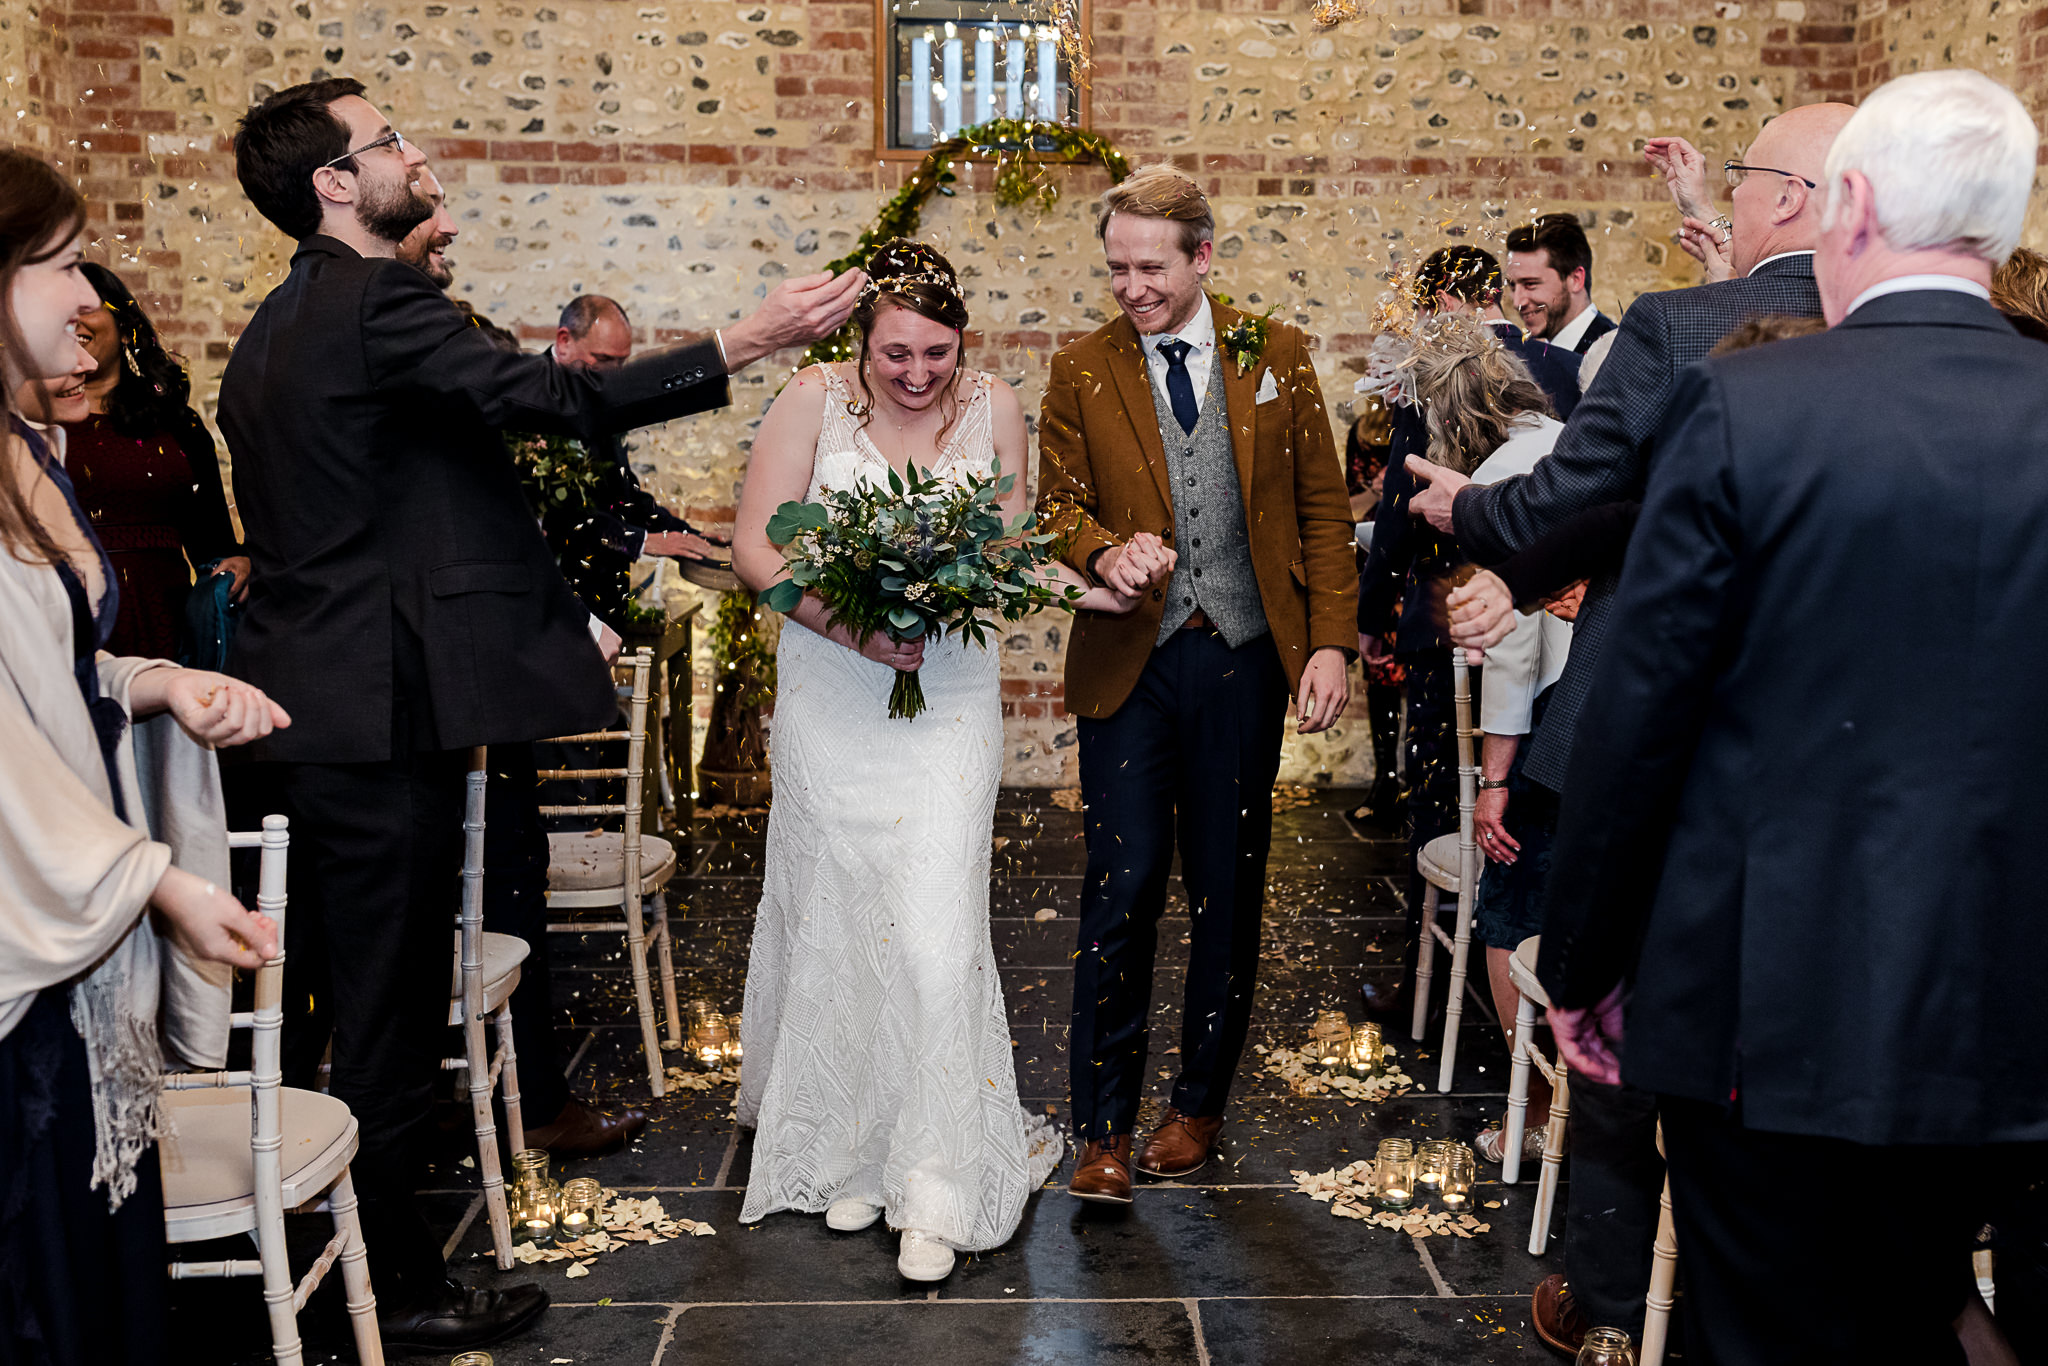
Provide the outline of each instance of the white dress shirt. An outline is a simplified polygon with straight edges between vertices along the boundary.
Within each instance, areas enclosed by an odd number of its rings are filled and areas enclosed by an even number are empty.
[[[1516,614],[1516,622],[1506,639],[1486,651],[1481,680],[1480,729],[1489,735],[1525,735],[1530,732],[1533,701],[1562,675],[1570,648],[1573,626],[1542,610]],[[1529,415],[1517,421],[1514,433],[1471,474],[1473,484],[1484,485],[1529,472],[1540,459],[1549,454],[1564,426],[1552,418]]]
[[[1974,281],[1948,274],[1914,274],[1890,278],[1873,285],[1857,296],[1844,315],[1852,314],[1867,302],[1886,295],[1903,292],[1933,290],[1970,294],[1988,302],[1991,296],[1988,288]]]
[[[1170,362],[1160,351],[1161,343],[1176,338],[1191,345],[1184,362],[1192,386],[1198,414],[1204,401],[1216,348],[1216,334],[1211,302],[1204,294],[1194,315],[1179,332],[1142,335],[1141,340],[1156,391],[1166,394]]]
[[[1600,310],[1589,302],[1588,306],[1569,322],[1553,337],[1548,339],[1552,345],[1567,351],[1575,351],[1584,334],[1601,315]]]

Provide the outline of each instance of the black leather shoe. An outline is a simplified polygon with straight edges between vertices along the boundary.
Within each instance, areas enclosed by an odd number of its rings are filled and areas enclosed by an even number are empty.
[[[465,1287],[450,1279],[409,1303],[378,1313],[379,1330],[384,1346],[451,1352],[491,1345],[525,1330],[546,1310],[550,1301],[546,1290],[530,1285],[508,1287],[503,1290]]]
[[[1411,1022],[1412,1002],[1408,981],[1405,977],[1400,983],[1385,986],[1369,983],[1361,985],[1361,1007],[1367,1017],[1385,1025],[1389,1023],[1407,1025]]]
[[[595,1111],[572,1097],[550,1124],[526,1128],[524,1134],[527,1146],[544,1149],[557,1158],[577,1158],[597,1156],[622,1149],[645,1129],[648,1119],[644,1109],[628,1109],[615,1116]]]

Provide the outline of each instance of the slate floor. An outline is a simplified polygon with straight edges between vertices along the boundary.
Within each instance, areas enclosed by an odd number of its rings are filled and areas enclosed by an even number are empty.
[[[779,1214],[750,1229],[736,1223],[749,1164],[749,1136],[730,1121],[731,1089],[655,1101],[650,1129],[632,1151],[572,1167],[628,1194],[658,1194],[669,1215],[710,1222],[717,1234],[607,1253],[575,1281],[560,1263],[496,1272],[470,1172],[451,1159],[420,1197],[431,1221],[450,1236],[457,1273],[469,1281],[539,1281],[555,1303],[534,1332],[490,1349],[498,1366],[693,1366],[697,1363],[799,1363],[857,1350],[866,1361],[960,1365],[1039,1363],[1482,1363],[1550,1357],[1526,1323],[1529,1289],[1558,1264],[1559,1243],[1542,1259],[1525,1253],[1534,1184],[1484,1187],[1493,1231],[1469,1241],[1411,1236],[1340,1219],[1292,1190],[1291,1169],[1323,1170],[1363,1157],[1383,1135],[1472,1137],[1481,1119],[1501,1112],[1508,1073],[1502,1035],[1492,1020],[1468,1008],[1454,1092],[1434,1092],[1436,1048],[1399,1041],[1410,1071],[1430,1086],[1377,1106],[1294,1097],[1247,1052],[1219,1161],[1191,1184],[1143,1183],[1128,1214],[1078,1204],[1063,1193],[1067,1167],[1033,1201],[1009,1246],[968,1260],[938,1288],[902,1282],[887,1233],[831,1234],[820,1218]],[[1399,975],[1402,845],[1356,836],[1340,814],[1355,794],[1333,792],[1277,816],[1254,1041],[1299,1045],[1317,1007],[1356,1009],[1359,984]],[[1026,1104],[1065,1117],[1065,1045],[1072,945],[1083,863],[1079,815],[1052,807],[1042,791],[1005,791],[998,814],[992,913]],[[697,821],[684,871],[671,886],[685,994],[738,1010],[764,845],[764,816]],[[646,1095],[624,966],[615,948],[563,938],[556,958],[578,1089],[608,1104],[644,1103]],[[186,1282],[175,1288],[176,1338],[208,1342],[194,1362],[268,1361],[255,1285]],[[1176,883],[1155,997],[1152,1072],[1163,1098],[1177,1040],[1185,921]],[[315,1341],[310,1361],[353,1360],[338,1343]]]

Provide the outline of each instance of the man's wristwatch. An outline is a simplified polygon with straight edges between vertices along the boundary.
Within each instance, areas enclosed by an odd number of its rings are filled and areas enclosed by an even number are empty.
[[[1477,781],[1477,788],[1482,791],[1509,787],[1509,779],[1492,780],[1481,776]]]

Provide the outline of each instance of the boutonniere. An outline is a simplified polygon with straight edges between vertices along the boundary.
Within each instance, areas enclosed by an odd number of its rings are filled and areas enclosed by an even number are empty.
[[[1270,309],[1266,314],[1257,316],[1245,315],[1222,334],[1221,343],[1224,350],[1237,364],[1241,373],[1248,373],[1260,363],[1269,338]]]

